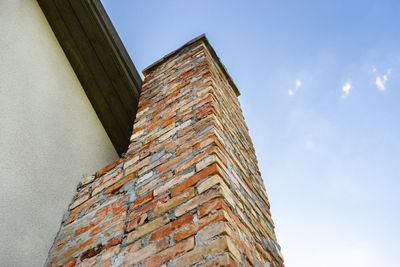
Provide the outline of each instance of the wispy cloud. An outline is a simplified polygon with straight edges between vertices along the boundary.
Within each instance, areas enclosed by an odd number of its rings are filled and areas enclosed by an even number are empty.
[[[301,80],[297,79],[295,82],[295,89],[293,90],[294,89],[289,89],[288,91],[288,95],[290,96],[294,96],[296,91],[302,86],[302,84]]]
[[[307,139],[305,143],[305,149],[309,151],[312,150],[313,150],[314,146],[314,143],[311,141],[313,140]]]
[[[300,88],[302,85],[302,84],[301,80],[296,80],[296,89]]]
[[[391,69],[388,69],[386,74],[382,75],[383,76],[378,75],[376,78],[376,79],[375,83],[377,87],[380,91],[384,91],[386,90],[386,86],[385,85],[391,72]],[[375,71],[373,72],[376,72],[376,69],[374,69]]]
[[[342,92],[343,92],[341,97],[344,99],[347,97],[352,89],[352,86],[350,82],[346,82],[346,83],[342,85]]]

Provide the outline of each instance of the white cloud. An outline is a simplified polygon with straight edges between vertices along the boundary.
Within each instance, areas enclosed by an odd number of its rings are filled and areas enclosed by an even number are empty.
[[[348,96],[352,88],[352,86],[350,82],[346,82],[346,83],[342,85],[342,91],[343,93],[341,97],[344,99],[345,98]]]
[[[301,80],[296,80],[295,84],[295,88],[294,90],[290,89],[288,90],[288,94],[289,96],[293,96],[295,95],[295,91],[297,91],[302,85],[302,84]]]
[[[382,76],[378,75],[376,78],[375,85],[376,83],[377,88],[381,91],[385,91],[386,89],[385,85],[391,72],[390,68],[388,71],[387,69],[387,73]]]
[[[296,80],[296,89],[300,88],[302,84],[301,80]]]
[[[309,151],[313,149],[314,147],[314,143],[309,139],[307,139],[305,143],[305,149]]]

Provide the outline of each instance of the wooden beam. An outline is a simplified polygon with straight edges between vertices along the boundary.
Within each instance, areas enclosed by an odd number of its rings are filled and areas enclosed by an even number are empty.
[[[127,150],[137,108],[142,81],[133,63],[99,0],[37,0],[77,76],[116,150],[120,155]]]

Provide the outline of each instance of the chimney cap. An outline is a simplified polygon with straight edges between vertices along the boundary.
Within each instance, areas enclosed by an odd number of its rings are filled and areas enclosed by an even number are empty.
[[[196,37],[177,49],[169,53],[160,59],[153,63],[147,67],[142,71],[143,75],[146,76],[167,60],[174,56],[183,49],[195,43],[199,42],[203,42],[209,51],[215,61],[219,67],[232,88],[237,96],[240,96],[240,92],[237,87],[235,83],[233,81],[226,68],[217,55],[215,51],[208,40],[205,34],[204,33]]]

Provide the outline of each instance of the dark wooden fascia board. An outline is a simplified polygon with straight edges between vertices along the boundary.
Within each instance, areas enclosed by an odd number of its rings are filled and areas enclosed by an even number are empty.
[[[129,139],[136,113],[142,81],[134,65],[99,0],[37,0],[77,76],[116,150],[120,155],[126,151],[129,144]]]

